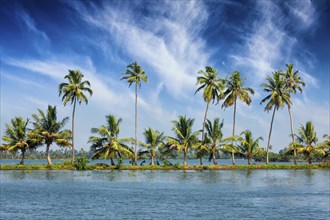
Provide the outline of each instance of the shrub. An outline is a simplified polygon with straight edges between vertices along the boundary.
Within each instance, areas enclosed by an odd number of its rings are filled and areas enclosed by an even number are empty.
[[[89,161],[87,158],[83,157],[78,157],[80,158],[76,158],[74,164],[75,168],[78,170],[85,170]]]

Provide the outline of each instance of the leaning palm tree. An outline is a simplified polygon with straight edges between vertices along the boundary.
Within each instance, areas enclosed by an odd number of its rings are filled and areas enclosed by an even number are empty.
[[[193,132],[192,129],[194,123],[194,119],[188,118],[187,120],[186,116],[179,116],[179,120],[178,121],[174,120],[172,121],[173,125],[172,129],[175,133],[175,137],[168,137],[166,141],[170,144],[172,149],[176,149],[179,151],[183,150],[184,156],[184,161],[183,165],[186,166],[187,164],[187,153],[189,149],[189,148],[193,148],[197,146],[199,144],[198,137],[199,131]]]
[[[70,140],[71,138],[71,131],[67,130],[62,130],[67,122],[68,122],[69,118],[67,117],[57,122],[57,113],[56,106],[53,107],[49,105],[46,112],[45,112],[40,109],[38,109],[39,114],[33,114],[32,116],[35,121],[33,123],[34,129],[32,133],[34,137],[42,141],[46,146],[46,152],[48,165],[52,164],[50,156],[50,147],[54,142],[58,145],[64,147],[71,146]]]
[[[293,65],[291,64],[286,64],[287,68],[288,69],[284,72],[282,72],[282,74],[284,77],[286,81],[285,87],[287,88],[290,93],[292,93],[296,94],[297,90],[298,90],[301,94],[303,90],[302,90],[301,86],[305,86],[305,83],[303,82],[298,74],[298,70],[294,71],[293,69]],[[295,142],[294,137],[293,120],[291,110],[291,105],[288,105],[288,110],[290,118],[290,124],[292,141],[293,143]],[[296,149],[293,149],[294,155],[294,164],[297,164],[296,157]]]
[[[273,109],[273,111],[268,138],[268,140],[266,152],[266,164],[270,163],[269,162],[268,154],[270,146],[270,142],[272,130],[273,123],[276,110],[277,110],[284,107],[284,104],[289,105],[287,106],[291,105],[290,94],[288,90],[285,86],[286,85],[286,81],[282,78],[280,72],[274,72],[272,77],[268,76],[267,78],[266,76],[267,83],[263,83],[261,86],[263,87],[265,92],[270,93],[270,94],[265,97],[265,98],[261,100],[260,104],[264,103],[264,102],[268,101],[264,109],[264,110],[268,112],[272,109]]]
[[[259,141],[264,139],[261,137],[257,137],[259,138],[254,139],[250,130],[246,130],[242,132],[241,133],[241,137],[239,138],[239,142],[240,142],[238,146],[240,150],[240,153],[248,158],[248,165],[251,165],[252,163],[252,157],[259,154],[261,149],[260,147],[259,149]]]
[[[156,156],[156,153],[157,149],[162,147],[163,145],[164,147],[164,139],[165,141],[164,133],[157,130],[153,130],[152,128],[147,128],[149,129],[145,129],[144,133],[143,133],[145,137],[145,143],[140,144],[143,146],[143,147],[148,149],[149,150],[141,151],[138,155],[149,154],[151,158],[151,165],[154,165],[154,161]]]
[[[212,124],[211,120],[207,120],[206,125],[206,134],[205,141],[207,146],[208,146],[210,154],[209,159],[209,161],[213,160],[214,165],[218,164],[216,160],[216,155],[220,155],[219,152],[219,147],[220,147],[226,144],[233,139],[231,138],[233,137],[224,138],[223,136],[222,129],[224,124],[223,119],[221,123],[220,122],[219,118],[215,118]]]
[[[220,97],[222,97],[223,84],[223,80],[219,78],[217,78],[218,72],[218,71],[210,66],[206,66],[205,71],[201,70],[197,73],[201,75],[202,76],[198,76],[196,85],[201,85],[195,92],[195,94],[204,88],[203,93],[203,98],[206,103],[206,108],[204,116],[203,124],[202,129],[202,142],[200,148],[203,148],[205,137],[205,124],[206,122],[209,105],[211,101],[219,100]],[[203,160],[202,162],[203,155],[201,152],[200,156],[200,164],[203,165]],[[201,149],[200,149],[198,151],[203,152],[205,151]]]
[[[138,86],[140,89],[141,85],[141,80],[145,82],[147,82],[147,76],[142,68],[136,63],[138,62],[133,62],[127,66],[127,70],[122,74],[126,75],[122,77],[121,80],[126,79],[129,84],[129,88],[134,82],[135,84],[135,145],[134,152],[135,156],[134,159],[134,163],[136,163],[137,159],[137,153],[136,149],[138,144],[138,130],[137,113],[138,90]]]
[[[93,134],[97,134],[99,136],[90,136],[88,143],[92,143],[91,149],[95,152],[91,159],[99,159],[97,158],[106,159],[110,159],[111,165],[115,165],[113,158],[120,158],[124,156],[128,158],[134,158],[134,152],[124,143],[128,141],[132,142],[134,140],[130,138],[118,138],[119,133],[120,129],[120,124],[122,121],[121,117],[117,120],[115,116],[110,114],[106,116],[106,125],[103,125],[98,128],[92,128],[91,131]]]
[[[29,120],[25,120],[21,117],[16,117],[11,120],[11,124],[6,124],[6,128],[4,132],[5,134],[2,138],[2,139],[5,143],[1,145],[0,149],[4,151],[14,152],[15,154],[19,149],[21,152],[22,157],[20,163],[20,164],[24,165],[25,154],[26,156],[26,151],[29,149],[34,149],[40,145],[40,142],[36,139],[32,137],[28,131],[29,130],[27,127]]]
[[[235,136],[236,114],[236,109],[237,101],[238,99],[247,104],[248,105],[250,105],[251,101],[249,94],[254,94],[254,90],[251,88],[247,87],[243,87],[245,79],[241,77],[239,72],[235,71],[225,80],[226,90],[224,93],[225,97],[225,99],[222,105],[222,108],[227,108],[233,105],[234,105],[233,121],[233,125],[232,136]],[[232,162],[234,166],[235,164],[235,160],[234,153],[232,153]]]
[[[302,153],[302,154],[306,155],[309,164],[312,164],[312,160],[311,155],[312,152],[317,152],[323,155],[326,154],[325,150],[328,146],[321,144],[317,144],[318,139],[316,133],[316,131],[312,122],[308,121],[305,126],[301,125],[301,126],[298,130],[299,135],[295,135],[296,137],[296,144],[295,142],[291,143],[290,147],[294,149],[296,148],[298,153]]]
[[[74,121],[75,111],[77,100],[80,105],[83,101],[84,101],[86,105],[88,104],[88,100],[85,94],[83,93],[88,92],[91,97],[93,93],[93,92],[90,88],[90,82],[86,80],[82,81],[84,76],[79,70],[69,70],[69,74],[64,77],[64,78],[68,80],[68,83],[61,83],[59,86],[59,95],[60,97],[63,93],[62,100],[65,106],[70,100],[71,102],[71,106],[73,103],[72,120],[72,162],[74,162],[75,151],[74,150]]]

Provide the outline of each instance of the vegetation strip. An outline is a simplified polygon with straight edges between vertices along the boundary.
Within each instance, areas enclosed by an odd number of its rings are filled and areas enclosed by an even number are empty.
[[[308,170],[312,169],[321,170],[330,170],[330,163],[320,164],[274,164],[240,165],[197,165],[183,166],[179,164],[176,164],[172,166],[149,165],[141,166],[122,165],[120,166],[98,165],[96,164],[83,166],[79,166],[75,165],[62,163],[63,164],[58,164],[48,165],[42,164],[20,165],[0,165],[0,170]]]

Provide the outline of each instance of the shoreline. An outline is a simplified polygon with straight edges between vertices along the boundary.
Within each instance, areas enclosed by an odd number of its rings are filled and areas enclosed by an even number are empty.
[[[324,164],[296,164],[298,165],[290,164],[270,164],[268,165],[264,164],[252,165],[188,165],[184,167],[183,165],[163,166],[157,165],[151,166],[153,165],[135,166],[130,165],[112,166],[105,166],[93,164],[92,165],[88,165],[83,169],[77,169],[74,165],[68,164],[58,164],[48,165],[42,164],[14,165],[10,165],[6,164],[0,165],[0,170],[73,170],[82,171],[105,170],[330,170],[330,163],[326,163]]]

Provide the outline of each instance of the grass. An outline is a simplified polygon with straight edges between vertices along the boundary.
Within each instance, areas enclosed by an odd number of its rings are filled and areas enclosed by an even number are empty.
[[[330,163],[326,163],[324,164],[300,164],[296,165],[292,164],[273,164],[265,165],[267,164],[249,165],[201,165],[189,165],[185,167],[181,165],[176,164],[172,166],[149,165],[139,166],[126,165],[116,166],[102,166],[94,164],[88,164],[84,170],[306,170],[311,169],[326,170],[330,170]],[[76,167],[70,163],[63,163],[59,164],[55,164],[51,165],[39,164],[17,165],[8,165],[6,164],[0,165],[0,170],[76,170]]]

